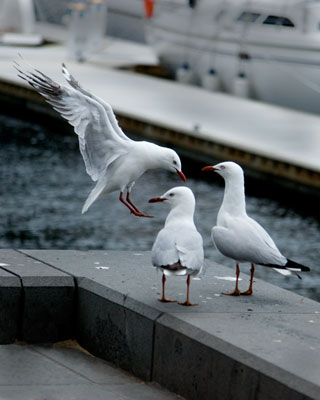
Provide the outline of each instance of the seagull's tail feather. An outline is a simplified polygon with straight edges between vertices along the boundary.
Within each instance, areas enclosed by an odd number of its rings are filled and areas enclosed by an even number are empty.
[[[105,193],[105,189],[106,185],[104,180],[100,180],[96,185],[89,195],[82,209],[82,214],[86,213],[90,206],[101,196]]]
[[[298,272],[306,272],[310,271],[310,268],[301,264],[300,264],[288,259],[286,264],[282,267],[271,265],[273,266],[269,265],[269,266],[273,267],[274,270],[283,275],[287,276],[291,275],[295,275],[300,279],[301,279],[300,274],[299,276]]]
[[[279,273],[285,276],[295,275],[290,271],[285,269],[283,269],[277,268],[273,267],[274,270]]]

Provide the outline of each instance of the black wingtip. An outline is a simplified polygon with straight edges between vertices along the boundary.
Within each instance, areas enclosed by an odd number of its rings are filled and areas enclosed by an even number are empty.
[[[310,268],[301,264],[295,262],[289,259],[288,258],[287,263],[285,266],[287,268],[293,268],[298,269],[303,272],[309,272],[310,270]]]

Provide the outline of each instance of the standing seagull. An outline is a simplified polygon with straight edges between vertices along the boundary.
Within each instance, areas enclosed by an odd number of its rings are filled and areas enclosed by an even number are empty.
[[[224,294],[237,296],[238,295],[251,295],[253,282],[254,270],[254,264],[270,267],[284,275],[296,275],[300,278],[297,272],[302,271],[310,271],[309,267],[304,266],[288,259],[282,255],[269,235],[258,223],[246,214],[244,187],[244,177],[242,168],[237,164],[233,162],[225,162],[212,166],[208,166],[201,169],[205,171],[214,171],[223,177],[225,181],[225,189],[223,201],[217,217],[217,225],[213,227],[211,235],[212,240],[216,247],[223,255],[231,258],[236,261],[236,286],[233,292]],[[238,288],[238,280],[240,272],[239,264],[243,262],[247,262],[251,263],[251,275],[249,289],[242,293]]]
[[[181,170],[181,160],[175,151],[146,141],[133,141],[126,136],[119,126],[111,106],[81,87],[80,85],[69,72],[64,64],[62,64],[62,72],[70,87],[60,85],[38,70],[30,72],[23,72],[20,66],[17,62],[15,66],[18,71],[18,76],[25,80],[37,91],[73,126],[79,140],[80,151],[84,160],[87,172],[97,184],[91,192],[83,206],[82,213],[86,212],[91,205],[103,195],[120,189],[119,200],[135,215],[141,217],[151,217],[140,212],[130,199],[130,192],[136,180],[149,169],[161,168],[178,173],[182,180],[187,181]],[[124,199],[124,191],[126,191],[126,199]]]
[[[195,199],[192,191],[186,187],[175,187],[168,191],[160,197],[153,198],[149,200],[150,203],[166,201],[171,208],[166,220],[164,227],[158,234],[152,249],[152,262],[155,267],[160,268],[163,274],[162,279],[162,297],[158,301],[165,302],[173,302],[175,301],[165,298],[165,284],[167,275],[188,275],[187,280],[187,294],[186,301],[180,304],[187,306],[197,305],[189,301],[190,275],[197,275],[202,271],[204,263],[203,241],[201,236],[195,226],[193,217],[195,208]]]

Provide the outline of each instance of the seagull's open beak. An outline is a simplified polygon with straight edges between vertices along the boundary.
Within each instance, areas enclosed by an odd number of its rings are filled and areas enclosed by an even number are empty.
[[[162,202],[166,200],[166,198],[159,197],[156,197],[152,198],[148,201],[149,203]]]
[[[179,171],[177,168],[176,171],[177,173],[183,181],[186,182],[186,178],[182,171]]]
[[[216,171],[219,169],[212,167],[214,166],[206,166],[202,168],[202,171]]]

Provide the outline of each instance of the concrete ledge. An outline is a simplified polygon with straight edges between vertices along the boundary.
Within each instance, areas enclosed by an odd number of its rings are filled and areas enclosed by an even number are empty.
[[[6,344],[13,343],[19,335],[20,310],[22,294],[20,279],[16,276],[0,268],[0,344]],[[7,266],[6,263],[2,263],[4,269]]]
[[[242,347],[231,344],[215,336],[209,334],[191,324],[180,321],[169,315],[165,315],[157,322],[155,340],[154,372],[153,379],[169,389],[190,399],[237,399],[241,400],[254,399],[266,399],[270,400],[289,399],[299,400],[319,398],[319,388],[316,380],[312,383],[302,379],[301,375],[308,375],[311,371],[311,377],[315,375],[310,367],[313,363],[313,359],[306,363],[305,357],[296,360],[296,370],[301,376],[291,373],[289,359],[283,361],[287,363],[287,369],[280,367],[276,360],[277,356],[271,344],[269,349],[271,357],[274,357],[274,362],[270,362],[246,351]],[[240,326],[232,326],[232,317],[228,327],[235,335]],[[261,339],[262,345],[270,344],[271,340],[267,340],[261,332]],[[218,316],[214,324],[221,327]],[[248,339],[250,336],[250,329],[248,329]],[[319,374],[318,368],[315,374]]]
[[[145,380],[152,380],[154,321],[160,315],[159,311],[152,309],[146,315],[142,315],[138,305],[133,306],[128,304],[124,296],[119,298],[120,301],[111,301],[108,295],[108,290],[99,290],[97,283],[85,279],[78,285],[78,310],[77,339],[81,345],[87,349],[92,353],[106,360],[111,361],[121,368],[131,371],[137,376]]]
[[[236,298],[220,295],[221,291],[231,289],[235,283],[227,280],[234,275],[234,270],[209,262],[205,279],[191,281],[191,300],[199,303],[198,307],[185,308],[176,304],[163,304],[157,301],[161,288],[161,277],[151,265],[149,252],[78,251],[22,250],[28,259],[67,275],[74,277],[77,288],[77,326],[76,337],[81,344],[91,352],[124,368],[147,380],[153,380],[190,399],[241,399],[296,400],[319,399],[320,353],[320,304],[256,279],[254,296]],[[172,277],[167,280],[167,295],[180,301],[185,299],[185,277]],[[243,288],[248,285],[247,275],[241,274]],[[0,260],[4,252],[0,251]]]
[[[20,280],[21,287],[20,318],[19,325],[20,331],[16,338],[30,342],[53,342],[73,337],[75,324],[74,301],[75,290],[73,277],[48,266],[36,260],[34,260],[14,250],[1,250],[1,263],[7,264],[4,268]]]
[[[24,252],[33,257],[54,266],[60,270],[73,275],[76,279],[78,291],[77,312],[77,339],[82,346],[88,349],[91,353],[114,363],[120,367],[130,371],[141,378],[147,380],[152,380],[154,322],[158,317],[163,312],[155,307],[159,304],[152,288],[156,282],[154,278],[155,271],[150,265],[150,254],[143,252],[112,252],[42,251],[33,250]],[[149,304],[150,298],[154,304]]]

